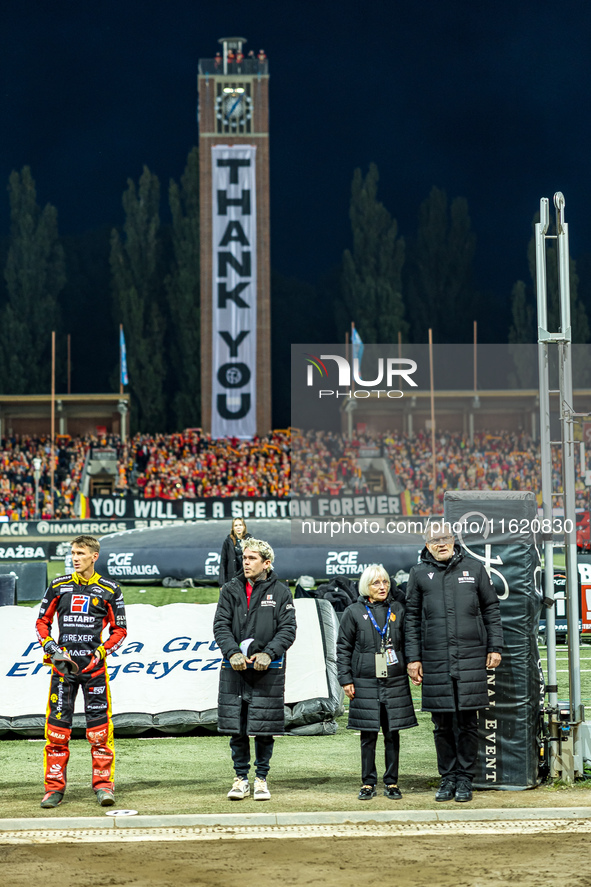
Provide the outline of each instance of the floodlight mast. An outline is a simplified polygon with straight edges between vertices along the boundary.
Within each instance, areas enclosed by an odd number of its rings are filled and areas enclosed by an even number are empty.
[[[575,453],[574,426],[576,419],[573,402],[570,303],[568,226],[564,219],[565,199],[560,191],[553,196],[556,213],[556,235],[549,235],[549,201],[545,197],[540,200],[540,221],[535,226],[537,307],[538,311],[538,343],[542,501],[544,526],[553,528],[553,496],[562,496],[564,513],[564,547],[565,551],[570,702],[568,725],[562,720],[558,704],[554,597],[553,532],[542,534],[545,559],[544,582],[544,602],[546,609],[547,660],[548,678],[547,684],[550,737],[550,776],[560,776],[568,782],[583,774],[583,760],[579,727],[585,718],[581,698],[580,673],[578,576],[576,540],[575,485]],[[548,331],[546,260],[546,242],[549,238],[557,240],[558,278],[558,292],[560,308],[560,329],[556,332]],[[561,441],[552,441],[550,430],[550,393],[558,394],[561,431]],[[552,445],[560,446],[562,458],[562,491],[554,492],[552,486]],[[550,390],[549,365],[551,345],[556,347],[558,362],[558,389]]]

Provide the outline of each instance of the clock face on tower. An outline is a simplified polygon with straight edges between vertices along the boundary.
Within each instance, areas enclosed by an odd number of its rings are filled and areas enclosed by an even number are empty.
[[[219,94],[216,100],[216,115],[218,120],[225,128],[236,129],[239,125],[243,125],[246,121],[250,121],[252,114],[252,99],[243,88],[226,88],[223,93]]]

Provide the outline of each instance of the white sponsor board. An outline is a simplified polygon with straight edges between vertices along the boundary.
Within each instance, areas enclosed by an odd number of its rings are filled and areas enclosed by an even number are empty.
[[[216,145],[211,147],[212,159],[212,410],[211,434],[214,438],[235,436],[241,438],[252,438],[256,432],[256,331],[257,297],[256,228],[256,147],[247,145],[233,146]]]
[[[142,712],[150,714],[179,710],[202,711],[216,708],[221,655],[213,636],[213,621],[217,605],[171,604],[166,606],[134,605],[127,607],[128,635],[122,647],[107,659],[112,691],[113,714]],[[0,646],[0,717],[10,718],[44,714],[46,710],[50,669],[42,665],[42,651],[35,639],[36,610],[19,607],[5,607],[1,609],[4,642]],[[321,631],[315,601],[298,599],[295,603],[298,628],[296,641],[287,654],[285,703],[289,704],[329,695]],[[78,693],[75,711],[83,713],[82,694]]]

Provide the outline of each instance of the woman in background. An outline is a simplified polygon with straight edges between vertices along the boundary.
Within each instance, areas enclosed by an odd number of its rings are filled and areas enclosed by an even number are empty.
[[[338,679],[350,701],[348,727],[361,733],[361,754],[362,786],[358,796],[359,800],[369,800],[376,796],[377,774],[375,755],[378,733],[381,727],[384,739],[385,751],[384,796],[392,800],[400,799],[402,795],[398,787],[399,743],[399,730],[417,725],[404,658],[404,596],[397,588],[391,589],[389,577],[383,565],[371,564],[363,571],[359,583],[360,598],[346,609],[343,615],[337,641],[337,659]]]
[[[230,533],[224,540],[221,552],[219,576],[219,585],[220,589],[227,582],[242,571],[242,556],[245,541],[253,537],[247,531],[245,521],[241,518],[233,519]]]

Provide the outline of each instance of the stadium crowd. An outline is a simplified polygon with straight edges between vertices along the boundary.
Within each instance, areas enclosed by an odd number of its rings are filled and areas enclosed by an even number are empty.
[[[247,441],[235,439],[213,439],[199,429],[189,429],[181,433],[162,435],[137,435],[130,444],[127,468],[128,483],[132,490],[145,498],[161,498],[166,499],[216,497],[286,497],[290,492],[291,435],[289,430],[274,430],[266,436]]]
[[[436,488],[433,492],[433,466],[431,433],[420,432],[411,439],[405,436],[386,436],[383,441],[384,451],[400,488],[410,490],[413,514],[441,513],[443,509],[443,496],[446,489],[465,490],[530,490],[538,494],[541,488],[540,454],[538,445],[529,435],[522,432],[484,432],[475,433],[472,444],[467,436],[457,433],[444,433],[436,436],[435,446],[436,468]],[[554,466],[555,476],[560,467],[560,459],[557,453]]]
[[[337,495],[367,492],[367,485],[361,469],[364,459],[383,458],[387,461],[398,492],[410,491],[412,514],[425,515],[443,512],[443,497],[446,489],[465,490],[512,490],[533,491],[540,499],[541,489],[540,445],[527,433],[497,430],[476,432],[471,443],[468,436],[460,433],[440,432],[436,437],[436,484],[434,489],[431,433],[420,432],[412,436],[393,432],[373,433],[365,431],[353,435],[352,440],[332,432],[314,431],[294,438],[293,473],[294,495]],[[580,476],[579,451],[576,447],[576,506],[588,508],[589,492]],[[561,461],[559,450],[553,448],[553,489],[560,489]],[[562,503],[557,496],[553,504],[559,508]]]
[[[35,515],[34,458],[41,459],[38,514],[45,519],[64,519],[74,516],[74,506],[87,453],[91,447],[116,449],[118,465],[114,494],[121,496],[129,493],[147,498],[167,499],[213,497],[286,497],[290,489],[290,431],[274,430],[268,436],[246,441],[235,439],[217,440],[195,428],[177,434],[137,435],[124,445],[115,435],[56,438],[54,463],[54,501],[52,510],[50,468],[51,448],[49,436],[32,437],[16,435],[2,439],[0,451],[0,519],[19,520],[32,519]]]
[[[73,438],[58,436],[56,440],[54,463],[54,501],[52,507],[51,494],[51,444],[49,436],[23,436],[16,435],[1,440],[0,459],[0,519],[17,520],[27,520],[35,517],[35,489],[34,458],[40,458],[38,515],[44,519],[63,519],[73,516],[75,500],[88,448],[95,443],[99,443],[99,438]]]
[[[360,445],[360,439],[350,441],[340,433],[322,431],[311,431],[304,434],[299,433],[293,434],[293,473],[293,493],[299,497],[326,495],[365,494],[369,489],[358,462]]]
[[[359,432],[350,440],[340,433],[321,431],[292,434],[291,430],[274,430],[264,437],[246,441],[235,439],[214,439],[197,428],[174,434],[137,435],[123,446],[118,436],[57,437],[54,467],[54,500],[52,509],[50,471],[51,446],[48,436],[13,436],[0,441],[0,519],[25,520],[35,517],[33,458],[40,458],[39,513],[43,518],[72,518],[85,460],[90,447],[110,447],[117,451],[118,471],[114,494],[167,499],[214,497],[287,497],[292,490],[297,497],[369,494],[367,474],[372,458],[385,458],[398,492],[409,490],[412,513],[419,515],[442,512],[444,490],[529,490],[541,495],[540,445],[524,432],[483,431],[475,434],[472,442],[463,434],[443,432],[436,435],[436,484],[433,490],[431,433],[419,432],[411,438],[404,434]],[[576,448],[576,507],[589,508],[589,493],[579,473],[579,448]],[[553,479],[556,490],[560,485],[561,463],[559,451],[553,450]]]
[[[443,497],[446,489],[463,490],[510,490],[533,491],[541,504],[541,468],[539,443],[524,432],[483,431],[475,434],[472,444],[467,436],[457,433],[444,433],[436,436],[436,487],[433,493],[432,443],[430,434],[420,433],[410,439],[405,436],[385,437],[384,450],[400,488],[410,490],[413,514],[439,513],[443,512]],[[589,494],[579,471],[579,450],[577,446],[575,455],[576,471],[576,507],[588,507]],[[558,448],[553,448],[552,470],[554,491],[561,488],[561,456]],[[558,496],[553,503],[557,508],[563,505]]]

